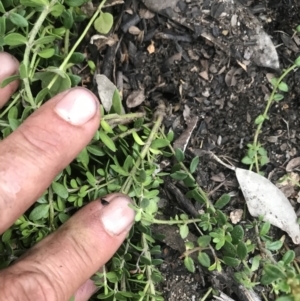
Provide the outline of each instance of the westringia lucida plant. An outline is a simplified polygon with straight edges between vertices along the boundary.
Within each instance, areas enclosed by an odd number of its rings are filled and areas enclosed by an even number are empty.
[[[119,93],[115,91],[110,112],[105,115],[102,107],[102,122],[92,141],[67,168],[60,173],[40,199],[1,236],[0,247],[0,269],[8,266],[29,248],[55,230],[77,210],[90,201],[110,193],[119,191],[127,194],[134,200],[133,207],[136,212],[136,222],[127,239],[103,271],[92,278],[100,289],[94,300],[163,301],[162,295],[156,288],[156,283],[162,280],[158,267],[163,261],[156,256],[161,254],[160,246],[161,236],[151,230],[151,224],[177,225],[182,239],[186,239],[191,228],[196,229],[199,237],[196,242],[186,242],[186,250],[181,257],[187,269],[194,273],[196,265],[192,255],[196,254],[197,262],[209,271],[221,271],[227,266],[235,268],[237,281],[250,289],[259,282],[270,286],[277,295],[283,293],[289,296],[287,300],[299,300],[299,269],[294,259],[296,254],[291,250],[285,251],[281,240],[275,241],[268,235],[270,225],[259,220],[243,225],[232,225],[224,209],[230,201],[230,196],[225,194],[213,203],[197,183],[194,176],[199,164],[198,156],[188,163],[182,150],[172,148],[173,132],[166,134],[162,123],[165,113],[164,103],[160,102],[154,112],[124,114]],[[21,80],[21,86],[0,114],[0,130],[4,138],[16,129],[26,118],[46,101],[60,92],[81,83],[81,77],[72,72],[74,65],[81,64],[95,74],[97,66],[81,52],[79,46],[90,29],[104,34],[108,34],[113,24],[113,16],[105,10],[105,0],[96,7],[92,16],[85,15],[83,7],[87,0],[2,0],[0,4],[0,50],[9,51],[20,60],[19,75],[10,77],[1,83],[1,88],[17,78]],[[186,186],[187,190],[186,197],[203,205],[203,214],[191,219],[187,214],[181,214],[169,220],[160,220],[158,206],[160,189],[167,175]],[[273,101],[279,101],[287,87],[283,80],[286,75],[300,65],[300,57],[293,66],[285,71],[281,77],[273,81],[274,88],[265,111],[256,121],[258,128],[253,145],[244,162],[256,167],[264,165],[268,156],[256,139]],[[176,160],[170,171],[160,171],[157,163],[162,156]],[[245,233],[250,230],[256,233],[254,241],[247,238]],[[255,273],[264,266],[262,278],[257,278]],[[205,296],[206,299],[214,291],[210,287]],[[276,253],[281,259],[276,263],[273,258]]]

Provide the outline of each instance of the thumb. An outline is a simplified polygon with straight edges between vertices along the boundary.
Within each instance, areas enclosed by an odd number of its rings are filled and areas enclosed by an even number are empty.
[[[73,216],[57,231],[43,240],[35,246],[13,265],[0,273],[0,301],[12,300],[68,301],[84,283],[108,261],[117,250],[125,238],[134,220],[134,211],[128,206],[131,202],[129,198],[122,194],[118,193],[109,195],[101,200],[91,202]],[[95,288],[90,284],[90,291],[85,296],[92,294]]]

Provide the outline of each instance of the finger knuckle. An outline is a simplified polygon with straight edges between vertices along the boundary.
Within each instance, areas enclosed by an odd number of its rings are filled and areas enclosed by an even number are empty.
[[[19,273],[9,273],[5,272],[0,279],[0,289],[1,293],[0,297],[0,301],[18,301],[16,300],[28,301],[32,300],[47,301],[61,300],[55,291],[53,287],[49,278],[45,274],[37,272],[28,271],[24,272]]]
[[[28,124],[23,124],[18,130],[24,141],[24,144],[27,144],[31,154],[33,149],[36,152],[34,153],[43,154],[43,156],[47,156],[52,157],[57,155],[58,156],[60,152],[60,149],[62,138],[57,132],[52,132],[47,129],[47,127],[43,127],[38,125]]]

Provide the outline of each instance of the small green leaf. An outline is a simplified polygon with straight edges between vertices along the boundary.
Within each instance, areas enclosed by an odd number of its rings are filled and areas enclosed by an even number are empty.
[[[271,83],[274,88],[277,84],[279,79],[275,77],[271,79]]]
[[[223,248],[222,246],[222,251],[224,255],[232,257],[235,257],[237,255],[237,251],[235,246],[230,242],[229,241],[225,241]]]
[[[101,127],[106,133],[110,133],[113,134],[113,131],[110,125],[103,119],[102,119],[100,123]]]
[[[275,102],[276,100],[277,102],[283,99],[284,97],[284,95],[277,93],[276,93],[273,98]]]
[[[188,271],[192,272],[193,274],[195,271],[195,265],[193,259],[188,256],[187,255],[184,259],[184,264]]]
[[[65,9],[65,6],[59,3],[55,4],[51,9],[51,15],[57,18],[57,17],[61,16],[61,15]]]
[[[276,301],[295,301],[294,297],[290,295],[291,296],[282,296],[276,299]]]
[[[216,210],[216,219],[217,221],[219,226],[222,226],[226,224],[227,220],[227,216],[220,210]]]
[[[227,256],[224,256],[222,260],[223,260],[225,264],[231,267],[237,267],[240,263],[241,261],[235,258]]]
[[[85,0],[65,0],[65,2],[68,6],[73,7],[79,7],[87,1]]]
[[[261,167],[262,166],[263,166],[267,164],[268,162],[269,164],[269,158],[266,156],[261,156],[259,159]]]
[[[10,46],[17,46],[21,45],[26,44],[27,40],[28,39],[24,36],[18,33],[10,33],[4,37],[4,44]]]
[[[215,206],[215,208],[220,209],[221,209],[227,205],[230,201],[231,198],[230,195],[226,194],[224,194],[216,201]]]
[[[258,269],[260,265],[261,256],[259,255],[257,255],[253,257],[252,262],[251,271],[253,271],[253,272],[257,270],[258,270]]]
[[[55,50],[54,48],[50,48],[48,49],[44,49],[40,51],[38,51],[38,55],[41,57],[46,59],[51,57],[55,54]]]
[[[49,204],[42,204],[37,206],[30,212],[29,219],[33,221],[36,221],[41,219],[47,216],[48,216],[48,214],[50,206]]]
[[[211,264],[210,257],[204,252],[199,252],[198,256],[198,260],[201,265],[208,268]]]
[[[50,91],[46,88],[45,88],[41,90],[40,90],[35,99],[35,102],[38,104],[43,101],[49,92]]]
[[[286,251],[286,252],[283,257],[282,260],[286,265],[290,264],[295,258],[295,252],[293,250],[290,250]]]
[[[104,145],[108,147],[112,152],[116,152],[116,150],[117,150],[114,142],[104,131],[100,130],[99,133],[100,140],[102,141]]]
[[[299,34],[300,32],[300,26],[299,24],[296,28],[296,30]]]
[[[174,137],[174,132],[173,131],[169,131],[169,133],[167,134],[167,138],[171,143],[173,141]]]
[[[15,25],[19,27],[26,27],[28,26],[28,22],[27,21],[24,17],[19,14],[12,12],[10,13],[9,13],[8,17],[11,22]]]
[[[244,156],[242,160],[241,160],[243,164],[248,165],[250,165],[254,163],[254,159],[249,158],[251,157],[246,156],[245,157]]]
[[[134,139],[137,144],[142,146],[146,144],[144,143],[136,132],[133,132],[132,135]]]
[[[269,284],[278,279],[283,278],[283,280],[286,276],[284,272],[277,266],[273,264],[266,264],[264,267],[264,271],[265,273],[261,279],[262,284]]]
[[[173,173],[170,175],[173,179],[178,180],[183,180],[188,176],[185,172],[181,171],[175,171],[177,172]]]
[[[85,59],[86,58],[85,55],[80,52],[74,52],[71,56],[70,61],[71,63],[78,64],[82,63]]]
[[[175,151],[175,156],[178,162],[183,162],[185,157],[183,151],[181,149],[177,148]]]
[[[193,173],[195,172],[197,167],[199,163],[199,158],[197,155],[196,158],[195,156],[191,162],[190,167],[190,172]]]
[[[71,83],[71,87],[75,87],[78,86],[81,81],[82,80],[80,76],[75,74],[67,73],[67,74],[70,79]]]
[[[246,244],[243,242],[241,240],[237,246],[237,254],[240,259],[243,260],[247,257],[248,252]]]
[[[96,156],[97,156],[101,157],[105,155],[105,153],[102,148],[96,145],[90,145],[88,146],[87,147],[87,151],[92,154]]]
[[[66,188],[61,184],[57,182],[53,182],[52,185],[53,192],[55,193],[63,199],[69,198],[68,197],[69,194]]]
[[[128,172],[127,172],[119,166],[114,165],[110,165],[110,168],[117,172],[118,174],[124,176],[128,176]]]
[[[71,29],[74,23],[74,21],[72,13],[71,14],[70,10],[64,10],[62,14],[61,15],[62,22],[64,27],[67,29]]]
[[[7,243],[9,243],[10,240],[12,235],[12,229],[9,229],[5,231],[2,235],[2,242]]]
[[[165,147],[169,145],[171,143],[166,139],[155,139],[151,144],[151,148],[156,149],[164,148]]]
[[[287,84],[286,83],[282,81],[282,83],[281,81],[278,87],[279,90],[284,92],[288,92],[289,89]]]
[[[0,13],[5,14],[5,12],[6,12],[4,7],[2,3],[2,1],[0,1]]]
[[[197,241],[198,245],[203,248],[207,247],[210,244],[211,238],[209,235],[204,235],[200,237],[199,237]]]
[[[1,16],[0,19],[0,37],[4,37],[6,30],[6,18],[3,16]],[[0,0],[0,6],[2,5]]]
[[[271,251],[276,251],[280,249],[281,249],[282,245],[283,247],[283,242],[279,240],[277,241],[271,242],[267,241],[265,245],[266,249],[270,250]]]
[[[231,233],[232,241],[233,244],[237,244],[243,239],[244,235],[244,228],[243,230],[242,226],[238,225],[234,227]]]
[[[189,230],[188,226],[185,224],[179,226],[180,231],[180,235],[182,239],[184,239],[188,236]]]
[[[76,159],[78,160],[76,161],[82,163],[85,168],[87,168],[87,167],[89,163],[89,155],[87,149],[88,148],[84,148],[79,154]]]
[[[109,32],[112,27],[113,23],[113,16],[109,13],[107,13],[101,12],[100,16],[95,20],[94,25],[95,28],[99,33],[106,34]]]
[[[38,46],[45,45],[51,43],[55,42],[53,41],[58,37],[52,36],[46,36],[42,37],[34,41],[33,45],[40,45]]]
[[[264,122],[265,118],[263,115],[258,115],[260,116],[257,116],[254,122],[257,126],[258,125]]]
[[[5,78],[1,83],[0,88],[3,88],[12,82],[21,78],[20,77],[19,75],[12,75],[12,76]]]
[[[259,233],[261,235],[259,236],[264,236],[269,232],[271,225],[269,222],[265,222],[265,224],[264,222],[261,228]]]
[[[113,95],[112,104],[112,108],[114,112],[120,115],[122,114],[123,110],[122,102],[119,91],[116,88]]]
[[[300,65],[300,55],[295,61],[295,65],[299,67]],[[299,24],[299,26],[300,26],[300,25]]]
[[[20,0],[20,4],[21,4],[26,7],[28,6],[29,7],[39,7],[48,6],[49,4],[48,0]]]

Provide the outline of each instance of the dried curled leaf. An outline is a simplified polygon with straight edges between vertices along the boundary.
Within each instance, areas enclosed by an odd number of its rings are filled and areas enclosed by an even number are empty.
[[[266,178],[254,172],[247,170],[236,168],[236,176],[246,201],[248,209],[251,215],[256,217],[261,215],[264,216],[264,221],[266,221],[288,233],[288,234],[292,239],[295,244],[300,244],[300,230],[296,214],[290,202],[280,190]]]

